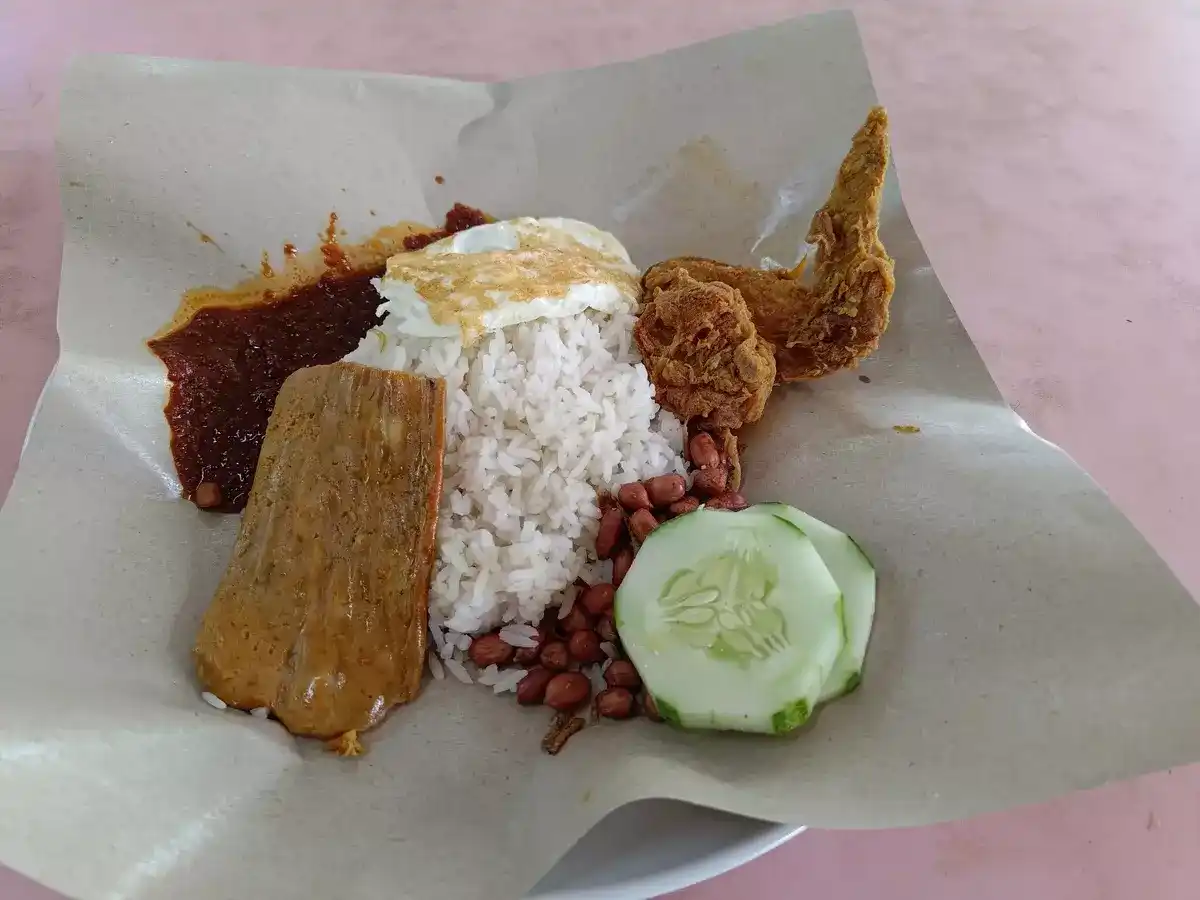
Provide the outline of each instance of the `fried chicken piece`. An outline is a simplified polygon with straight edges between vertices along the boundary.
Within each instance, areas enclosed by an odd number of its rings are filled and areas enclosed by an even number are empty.
[[[737,290],[721,282],[703,283],[689,276],[685,270],[670,272],[669,285],[645,292],[633,334],[654,385],[657,403],[686,421],[696,418],[705,427],[736,429],[761,417],[775,380],[775,361],[771,346],[757,334],[745,302]]]
[[[875,349],[888,324],[888,308],[894,289],[894,265],[878,236],[880,206],[889,153],[886,112],[879,106],[872,110],[852,141],[852,147],[842,163],[829,198],[811,222],[807,240],[817,247],[813,288],[800,283],[800,270],[763,271],[695,257],[681,257],[658,263],[644,274],[643,291],[669,290],[681,268],[695,281],[727,284],[741,292],[759,334],[773,345],[779,382],[818,378],[844,368],[851,368]]]
[[[360,740],[356,730],[351,730],[327,742],[327,749],[340,757],[349,758],[363,755],[366,751],[365,747]]]
[[[678,257],[653,265],[643,276],[643,297],[657,290],[674,291],[679,274],[704,283],[722,284],[735,288],[741,294],[759,335],[770,343],[777,367],[777,380],[781,383],[792,379],[780,370],[780,348],[786,348],[790,326],[800,310],[808,311],[813,301],[809,291],[788,272],[781,270],[767,271],[730,265],[699,257]]]

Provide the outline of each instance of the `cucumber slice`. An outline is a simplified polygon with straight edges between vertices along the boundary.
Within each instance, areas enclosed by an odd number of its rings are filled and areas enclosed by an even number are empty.
[[[781,503],[764,503],[744,512],[766,512],[786,520],[803,530],[810,539],[837,583],[844,597],[844,615],[846,627],[846,646],[837,661],[821,693],[820,702],[826,702],[852,692],[860,683],[876,605],[876,575],[873,565],[853,539],[844,533],[800,510]]]
[[[623,644],[665,718],[683,727],[782,734],[802,724],[809,717],[845,644],[839,588],[810,539],[795,524],[777,515],[702,509],[661,525],[646,539],[615,597],[615,621]]]

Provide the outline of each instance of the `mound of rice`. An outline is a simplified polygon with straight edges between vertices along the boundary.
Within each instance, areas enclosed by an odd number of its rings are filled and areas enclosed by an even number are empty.
[[[634,311],[628,307],[611,315],[594,312],[518,325],[485,336],[477,345],[465,349],[460,339],[415,339],[388,329],[389,319],[349,359],[367,364],[447,379],[447,445],[444,489],[439,530],[439,559],[430,598],[431,639],[451,675],[462,678],[461,662],[472,633],[506,623],[537,623],[548,607],[573,600],[573,583],[579,576],[592,581],[609,575],[592,553],[598,518],[596,490],[668,472],[684,474],[682,425],[654,403],[653,388],[631,342]]]

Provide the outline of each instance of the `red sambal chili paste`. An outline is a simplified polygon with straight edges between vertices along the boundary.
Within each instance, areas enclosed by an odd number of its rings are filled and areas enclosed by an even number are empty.
[[[336,362],[355,349],[369,330],[381,321],[376,312],[381,300],[370,280],[383,275],[383,263],[363,270],[328,269],[314,282],[303,284],[276,296],[266,293],[261,303],[223,307],[216,304],[199,309],[182,327],[148,343],[167,368],[170,392],[165,414],[171,433],[171,448],[184,496],[206,509],[238,513],[247,501],[265,432],[277,395],[285,379],[300,368]],[[414,250],[459,231],[490,221],[482,212],[459,204],[447,214],[443,229],[406,236],[404,248]]]

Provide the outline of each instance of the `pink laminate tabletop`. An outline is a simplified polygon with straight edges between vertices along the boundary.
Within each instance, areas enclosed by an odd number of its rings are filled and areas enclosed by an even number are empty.
[[[892,113],[895,151],[909,211],[943,282],[1007,398],[1036,430],[1067,449],[1098,479],[1196,594],[1200,581],[1200,482],[1190,468],[1200,456],[1200,253],[1200,46],[1200,2],[1093,0],[906,0],[706,0],[588,0],[551,4],[538,0],[301,3],[286,0],[0,0],[0,496],[11,482],[26,425],[57,351],[54,318],[60,250],[59,201],[52,147],[62,65],[74,53],[105,51],[376,70],[491,79],[627,58],[837,5],[855,7],[879,94]],[[1163,900],[1194,898],[1200,881],[1200,765],[1135,780],[1028,809],[930,828],[873,832],[812,832],[744,868],[679,895],[686,898],[823,896],[836,900],[988,900],[1018,896],[1070,900],[1147,896]],[[0,895],[9,900],[50,900],[55,896],[0,866]],[[796,85],[798,102],[821,85]]]

